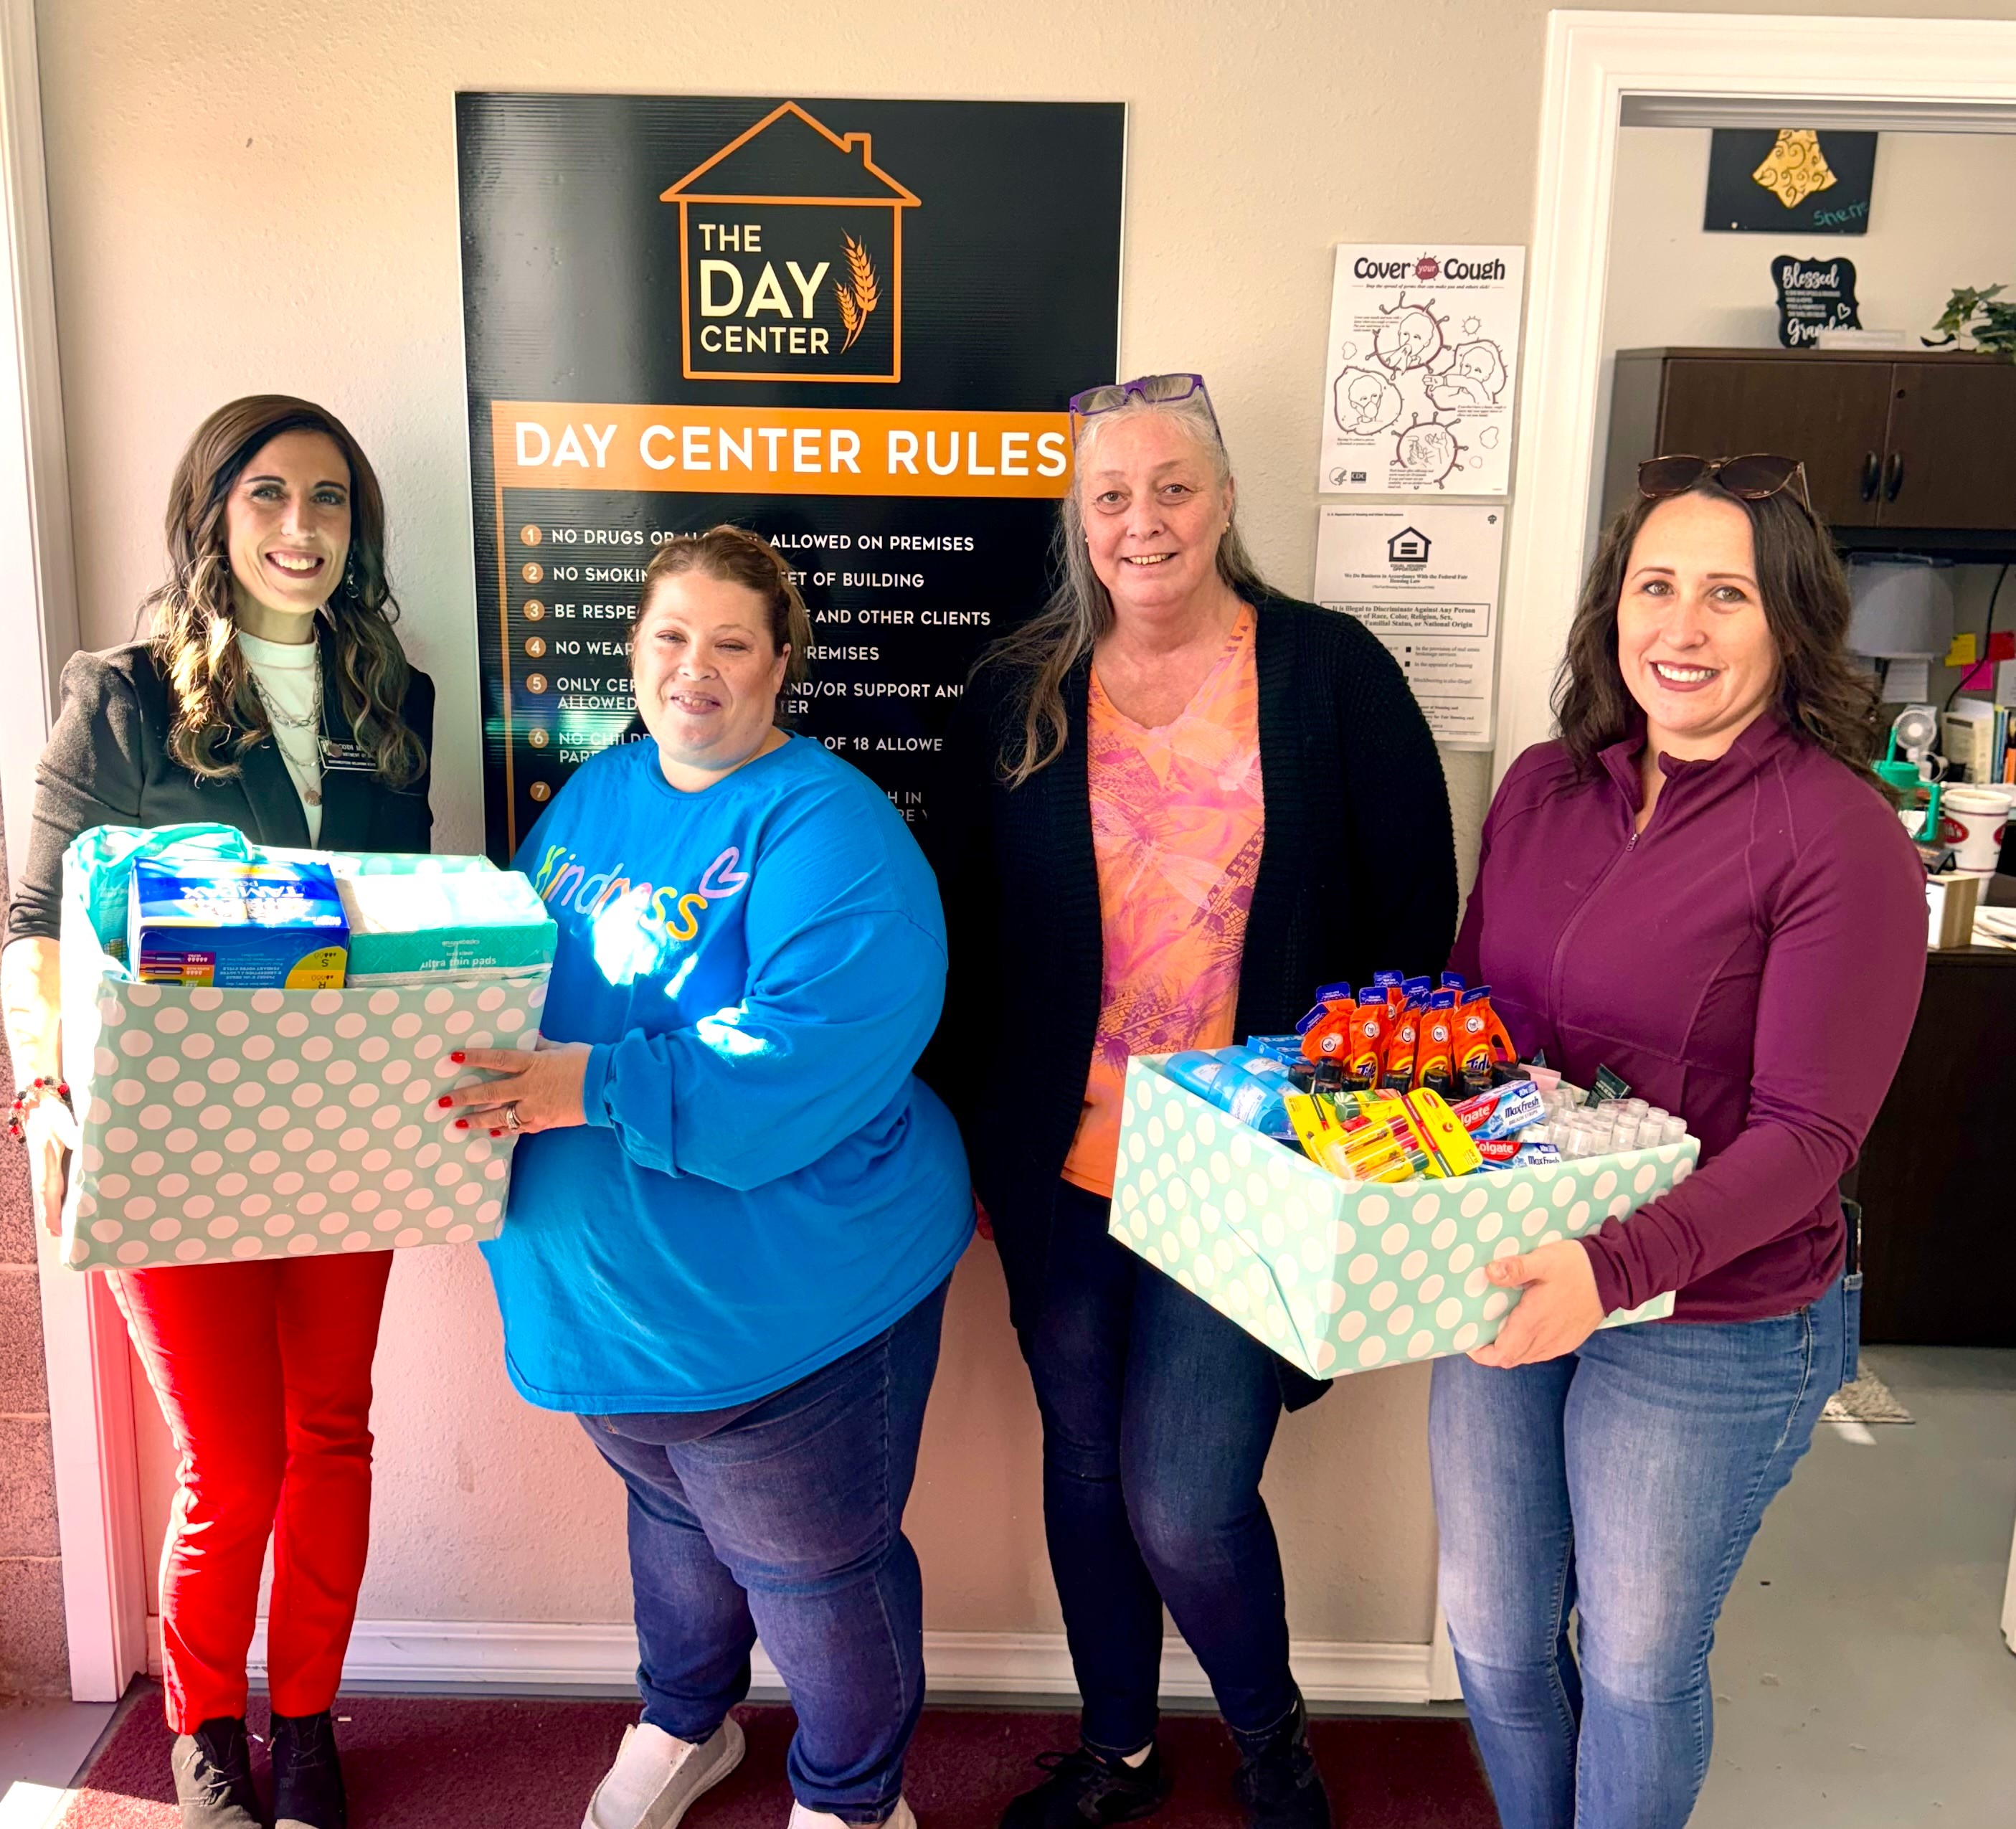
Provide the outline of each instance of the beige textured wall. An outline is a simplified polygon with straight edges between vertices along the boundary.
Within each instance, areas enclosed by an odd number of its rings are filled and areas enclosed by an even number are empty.
[[[1423,234],[1452,241],[1529,240],[1546,10],[1536,0],[1298,0],[1294,2],[1033,0],[1007,9],[823,0],[551,1],[359,0],[275,9],[241,0],[42,0],[38,20],[83,627],[93,646],[126,638],[156,568],[165,477],[187,431],[223,398],[268,387],[322,398],[351,421],[382,470],[409,647],[441,686],[438,843],[474,849],[481,840],[451,95],[458,87],[1125,99],[1131,103],[1123,367],[1206,371],[1240,467],[1246,520],[1258,558],[1285,588],[1307,590],[1313,556],[1312,463],[1332,243]],[[603,1620],[625,1614],[618,1492],[571,1424],[520,1406],[501,1377],[495,1311],[473,1252],[408,1253],[397,1269],[379,1365],[381,1485],[364,1611],[379,1617]],[[1424,1640],[1432,1611],[1431,1531],[1422,1440],[1426,1375],[1415,1368],[1357,1378],[1284,1428],[1268,1479],[1289,1561],[1292,1620],[1298,1634],[1363,1641]],[[935,1627],[1018,1630],[1055,1622],[1035,1503],[1034,1408],[1006,1333],[998,1269],[983,1247],[961,1270],[913,1518]],[[2016,0],[1784,0],[1772,11],[2011,16]],[[1466,865],[1484,806],[1484,758],[1453,757],[1450,770]]]
[[[38,1251],[25,1155],[9,1142],[0,1141],[0,1704],[16,1696],[54,1697],[68,1694],[68,1667],[60,1559],[54,1498],[54,1471],[37,1265]],[[10,1093],[15,1083],[4,1037],[0,1037],[0,1085]],[[8,867],[5,833],[0,829],[0,900],[4,900]]]

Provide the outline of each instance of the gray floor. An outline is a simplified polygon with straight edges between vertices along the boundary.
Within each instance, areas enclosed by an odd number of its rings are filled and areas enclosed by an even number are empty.
[[[86,1760],[113,1714],[115,1704],[0,1701],[0,1829],[41,1829],[69,1783]]]
[[[1712,1667],[1718,1703],[1715,1754],[1694,1829],[2007,1829],[2016,1822],[2016,1662],[1998,1630],[2016,1510],[2016,1352],[1877,1347],[1868,1360],[1918,1420],[1849,1432],[1825,1427],[1762,1527],[1724,1614]]]
[[[1826,1427],[1765,1524],[1726,1609],[1712,1668],[1718,1701],[1715,1759],[1693,1829],[2009,1829],[2016,1824],[2016,1662],[1998,1629],[2016,1507],[2016,1353],[1893,1348],[1873,1349],[1869,1360],[1918,1419],[1913,1425],[1844,1431]],[[60,1788],[75,1772],[111,1714],[109,1705],[0,1705],[0,1829],[41,1829],[30,1785]]]

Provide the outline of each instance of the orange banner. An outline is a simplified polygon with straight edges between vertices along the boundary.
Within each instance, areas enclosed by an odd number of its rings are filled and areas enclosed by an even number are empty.
[[[1069,418],[1063,413],[656,406],[502,401],[493,404],[493,442],[499,487],[731,494],[1060,498],[1069,486]]]

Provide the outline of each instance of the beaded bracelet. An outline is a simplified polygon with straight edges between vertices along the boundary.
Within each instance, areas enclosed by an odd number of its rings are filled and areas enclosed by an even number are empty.
[[[51,1076],[38,1076],[14,1096],[8,1124],[8,1133],[16,1140],[25,1140],[24,1118],[30,1108],[45,1094],[54,1096],[67,1103],[71,1092],[68,1084]]]

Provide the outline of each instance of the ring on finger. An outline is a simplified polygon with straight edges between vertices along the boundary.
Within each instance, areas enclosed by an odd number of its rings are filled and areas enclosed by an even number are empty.
[[[522,1130],[524,1127],[517,1104],[513,1102],[505,1107],[503,1121],[504,1127],[507,1131],[516,1132]]]

